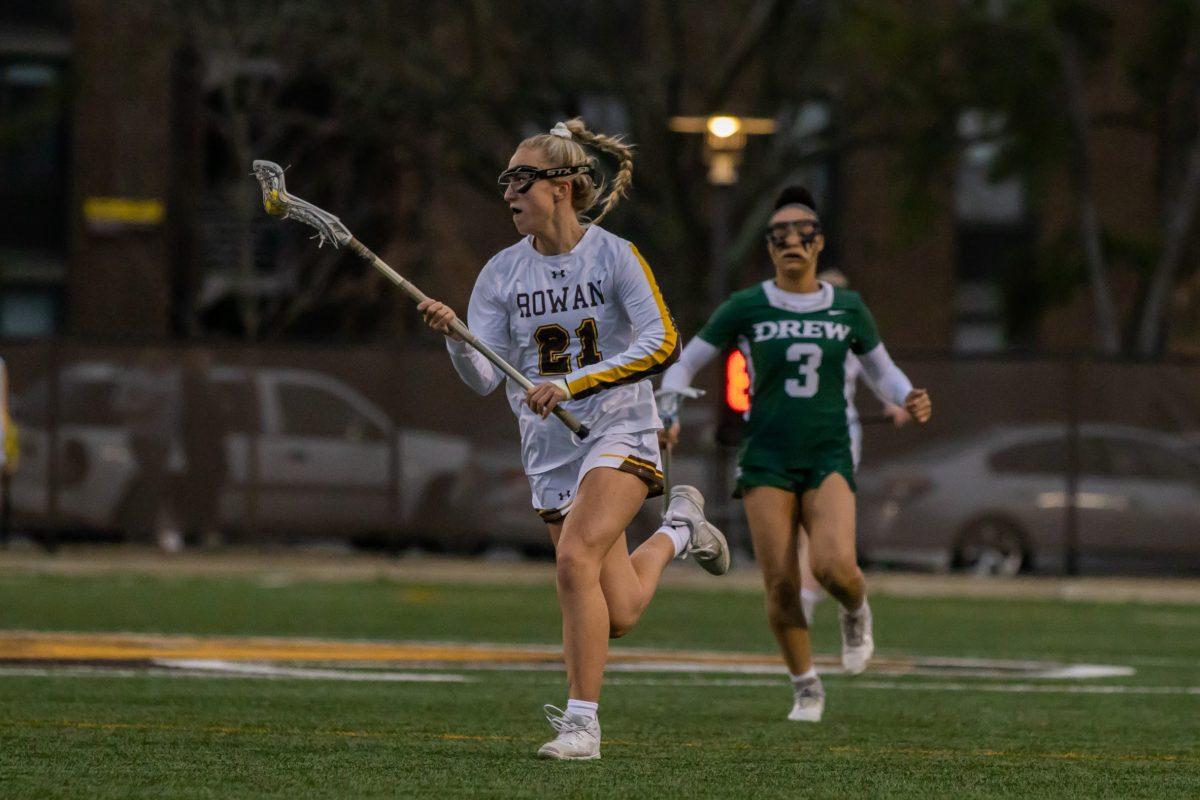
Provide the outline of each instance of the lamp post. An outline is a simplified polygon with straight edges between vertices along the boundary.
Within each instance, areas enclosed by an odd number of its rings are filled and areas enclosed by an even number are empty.
[[[774,119],[717,114],[710,116],[678,116],[670,118],[669,127],[674,132],[704,135],[704,160],[708,168],[708,182],[713,187],[710,205],[710,272],[707,284],[707,295],[710,307],[715,308],[723,299],[728,290],[730,267],[726,252],[729,238],[729,211],[731,190],[738,180],[738,172],[748,137],[754,135],[768,135],[775,132],[776,124]]]
[[[704,161],[708,168],[707,180],[712,188],[710,196],[710,270],[706,288],[709,310],[715,309],[724,299],[729,289],[730,263],[728,256],[730,204],[733,186],[738,182],[738,172],[748,137],[754,135],[768,135],[775,132],[777,123],[772,119],[716,114],[708,117],[678,116],[670,118],[669,127],[674,132],[704,135]],[[748,536],[742,527],[739,515],[734,514],[728,500],[732,483],[730,447],[718,442],[715,459],[716,484],[709,496],[720,499],[720,517],[722,526],[744,550]]]

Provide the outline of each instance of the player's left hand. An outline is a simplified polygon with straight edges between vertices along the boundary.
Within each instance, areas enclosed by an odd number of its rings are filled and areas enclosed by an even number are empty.
[[[918,423],[924,423],[928,421],[932,414],[932,402],[926,389],[913,389],[908,395],[905,401],[905,409]]]
[[[526,402],[530,409],[545,419],[559,403],[568,399],[567,395],[556,383],[548,382],[535,385],[526,392]]]

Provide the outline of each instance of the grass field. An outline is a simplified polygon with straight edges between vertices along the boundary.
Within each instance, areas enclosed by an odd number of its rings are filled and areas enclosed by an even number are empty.
[[[281,573],[265,561],[261,572],[51,574],[13,567],[0,562],[0,798],[507,797],[1200,797],[1200,608],[1185,604],[1075,602],[1009,597],[963,599],[874,594],[876,632],[883,668],[854,679],[827,672],[827,718],[818,725],[789,724],[790,691],[784,677],[718,663],[704,671],[658,671],[651,665],[611,673],[600,708],[605,735],[603,761],[572,764],[540,762],[532,754],[551,732],[540,716],[541,703],[565,704],[564,676],[548,664],[408,663],[346,655],[371,650],[363,641],[556,645],[560,623],[550,583],[399,579],[337,580]],[[636,632],[613,647],[627,661],[650,649],[730,652],[761,667],[774,651],[752,580],[725,587],[665,585]],[[229,637],[303,637],[356,642],[323,647],[325,655],[271,661],[283,674],[240,675],[221,669],[159,668],[143,653],[112,662],[59,642],[51,632],[192,635],[186,640],[128,637],[153,652],[200,647],[206,657],[229,649],[225,663],[262,664],[238,654]],[[1048,679],[1014,667],[938,670],[936,658],[1033,661],[1125,667],[1105,677]],[[838,644],[834,608],[821,607],[816,632],[818,650],[831,656]],[[35,632],[43,661],[33,660],[25,632]],[[295,642],[259,639],[258,647],[295,646]]]

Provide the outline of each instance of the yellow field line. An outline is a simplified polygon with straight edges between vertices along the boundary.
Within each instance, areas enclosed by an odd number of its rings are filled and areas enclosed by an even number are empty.
[[[178,659],[240,661],[399,662],[554,664],[563,662],[560,647],[536,646],[343,641],[262,637],[201,637],[180,635],[47,633],[20,631],[0,632],[0,659],[125,661],[143,659]],[[722,665],[778,665],[778,657],[772,654],[645,649],[629,650],[615,648],[610,652],[609,663],[656,663],[681,662]],[[909,658],[876,659],[876,664],[898,667],[912,666]]]

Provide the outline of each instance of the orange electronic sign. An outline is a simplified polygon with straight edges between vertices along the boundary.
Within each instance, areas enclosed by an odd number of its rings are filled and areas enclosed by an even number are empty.
[[[748,411],[750,407],[750,380],[745,357],[739,350],[732,350],[727,357],[725,373],[725,403],[729,410],[742,414]]]

